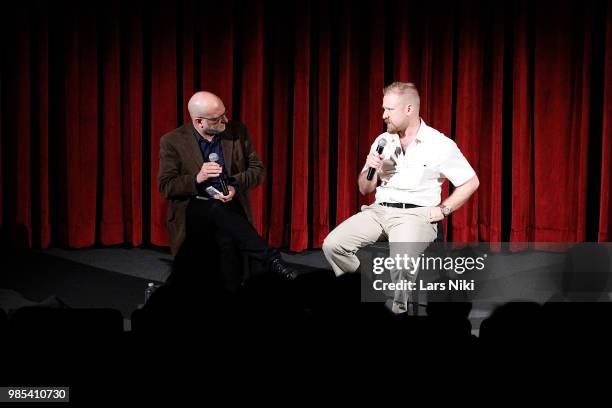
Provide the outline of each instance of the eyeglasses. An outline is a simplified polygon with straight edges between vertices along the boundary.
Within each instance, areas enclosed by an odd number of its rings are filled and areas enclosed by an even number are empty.
[[[220,116],[213,118],[209,118],[203,117],[200,119],[204,119],[212,123],[212,124],[216,124],[217,123],[223,119],[225,119],[227,120],[226,112],[224,111]]]

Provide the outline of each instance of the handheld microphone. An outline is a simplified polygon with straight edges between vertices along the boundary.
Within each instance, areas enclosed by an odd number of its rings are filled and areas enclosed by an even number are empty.
[[[379,140],[378,145],[376,149],[377,154],[381,155],[387,143],[386,139],[383,138]],[[369,167],[367,175],[367,179],[368,181],[372,180],[376,170],[375,168]]]
[[[223,194],[227,196],[229,193],[226,182],[223,178],[223,172],[219,175],[218,180],[221,186]],[[215,153],[211,153],[209,156],[209,161],[211,162],[215,162],[215,163],[219,160],[219,156]]]

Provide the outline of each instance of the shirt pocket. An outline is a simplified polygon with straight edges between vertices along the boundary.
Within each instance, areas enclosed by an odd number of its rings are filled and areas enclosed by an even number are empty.
[[[415,190],[422,184],[425,171],[427,167],[425,163],[421,162],[411,162],[409,163],[405,163],[398,165],[398,172],[394,176],[392,181],[394,186],[400,189],[411,190]]]

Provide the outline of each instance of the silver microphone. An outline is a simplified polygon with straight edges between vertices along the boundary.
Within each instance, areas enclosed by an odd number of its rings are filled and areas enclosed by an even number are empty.
[[[227,196],[229,193],[229,191],[226,184],[224,179],[223,178],[223,171],[220,176],[219,175],[218,180],[221,186],[223,194]],[[208,157],[210,162],[218,162],[219,158],[219,156],[215,153],[210,153],[209,157]]]

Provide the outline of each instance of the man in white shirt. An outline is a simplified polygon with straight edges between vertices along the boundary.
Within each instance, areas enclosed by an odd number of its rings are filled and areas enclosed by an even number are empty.
[[[376,190],[375,202],[368,206],[362,206],[361,211],[337,226],[326,238],[323,244],[323,250],[336,275],[358,271],[359,261],[355,253],[361,248],[379,240],[389,240],[391,257],[400,252],[406,253],[406,243],[415,243],[409,256],[419,256],[437,236],[437,227],[435,223],[461,207],[477,189],[479,185],[478,177],[453,140],[427,125],[419,116],[420,99],[416,87],[411,83],[396,82],[383,89],[383,119],[387,126],[387,131],[376,138],[358,180],[359,189],[363,196]],[[410,295],[405,291],[396,291],[393,308],[397,312],[406,311]],[[452,194],[441,204],[441,186],[446,178],[456,187]],[[391,277],[394,282],[401,280],[404,274],[391,270]],[[376,150],[382,138],[387,142],[381,155]],[[368,180],[367,175],[369,167],[376,170],[375,176]],[[417,271],[412,271],[410,278],[415,279]]]

